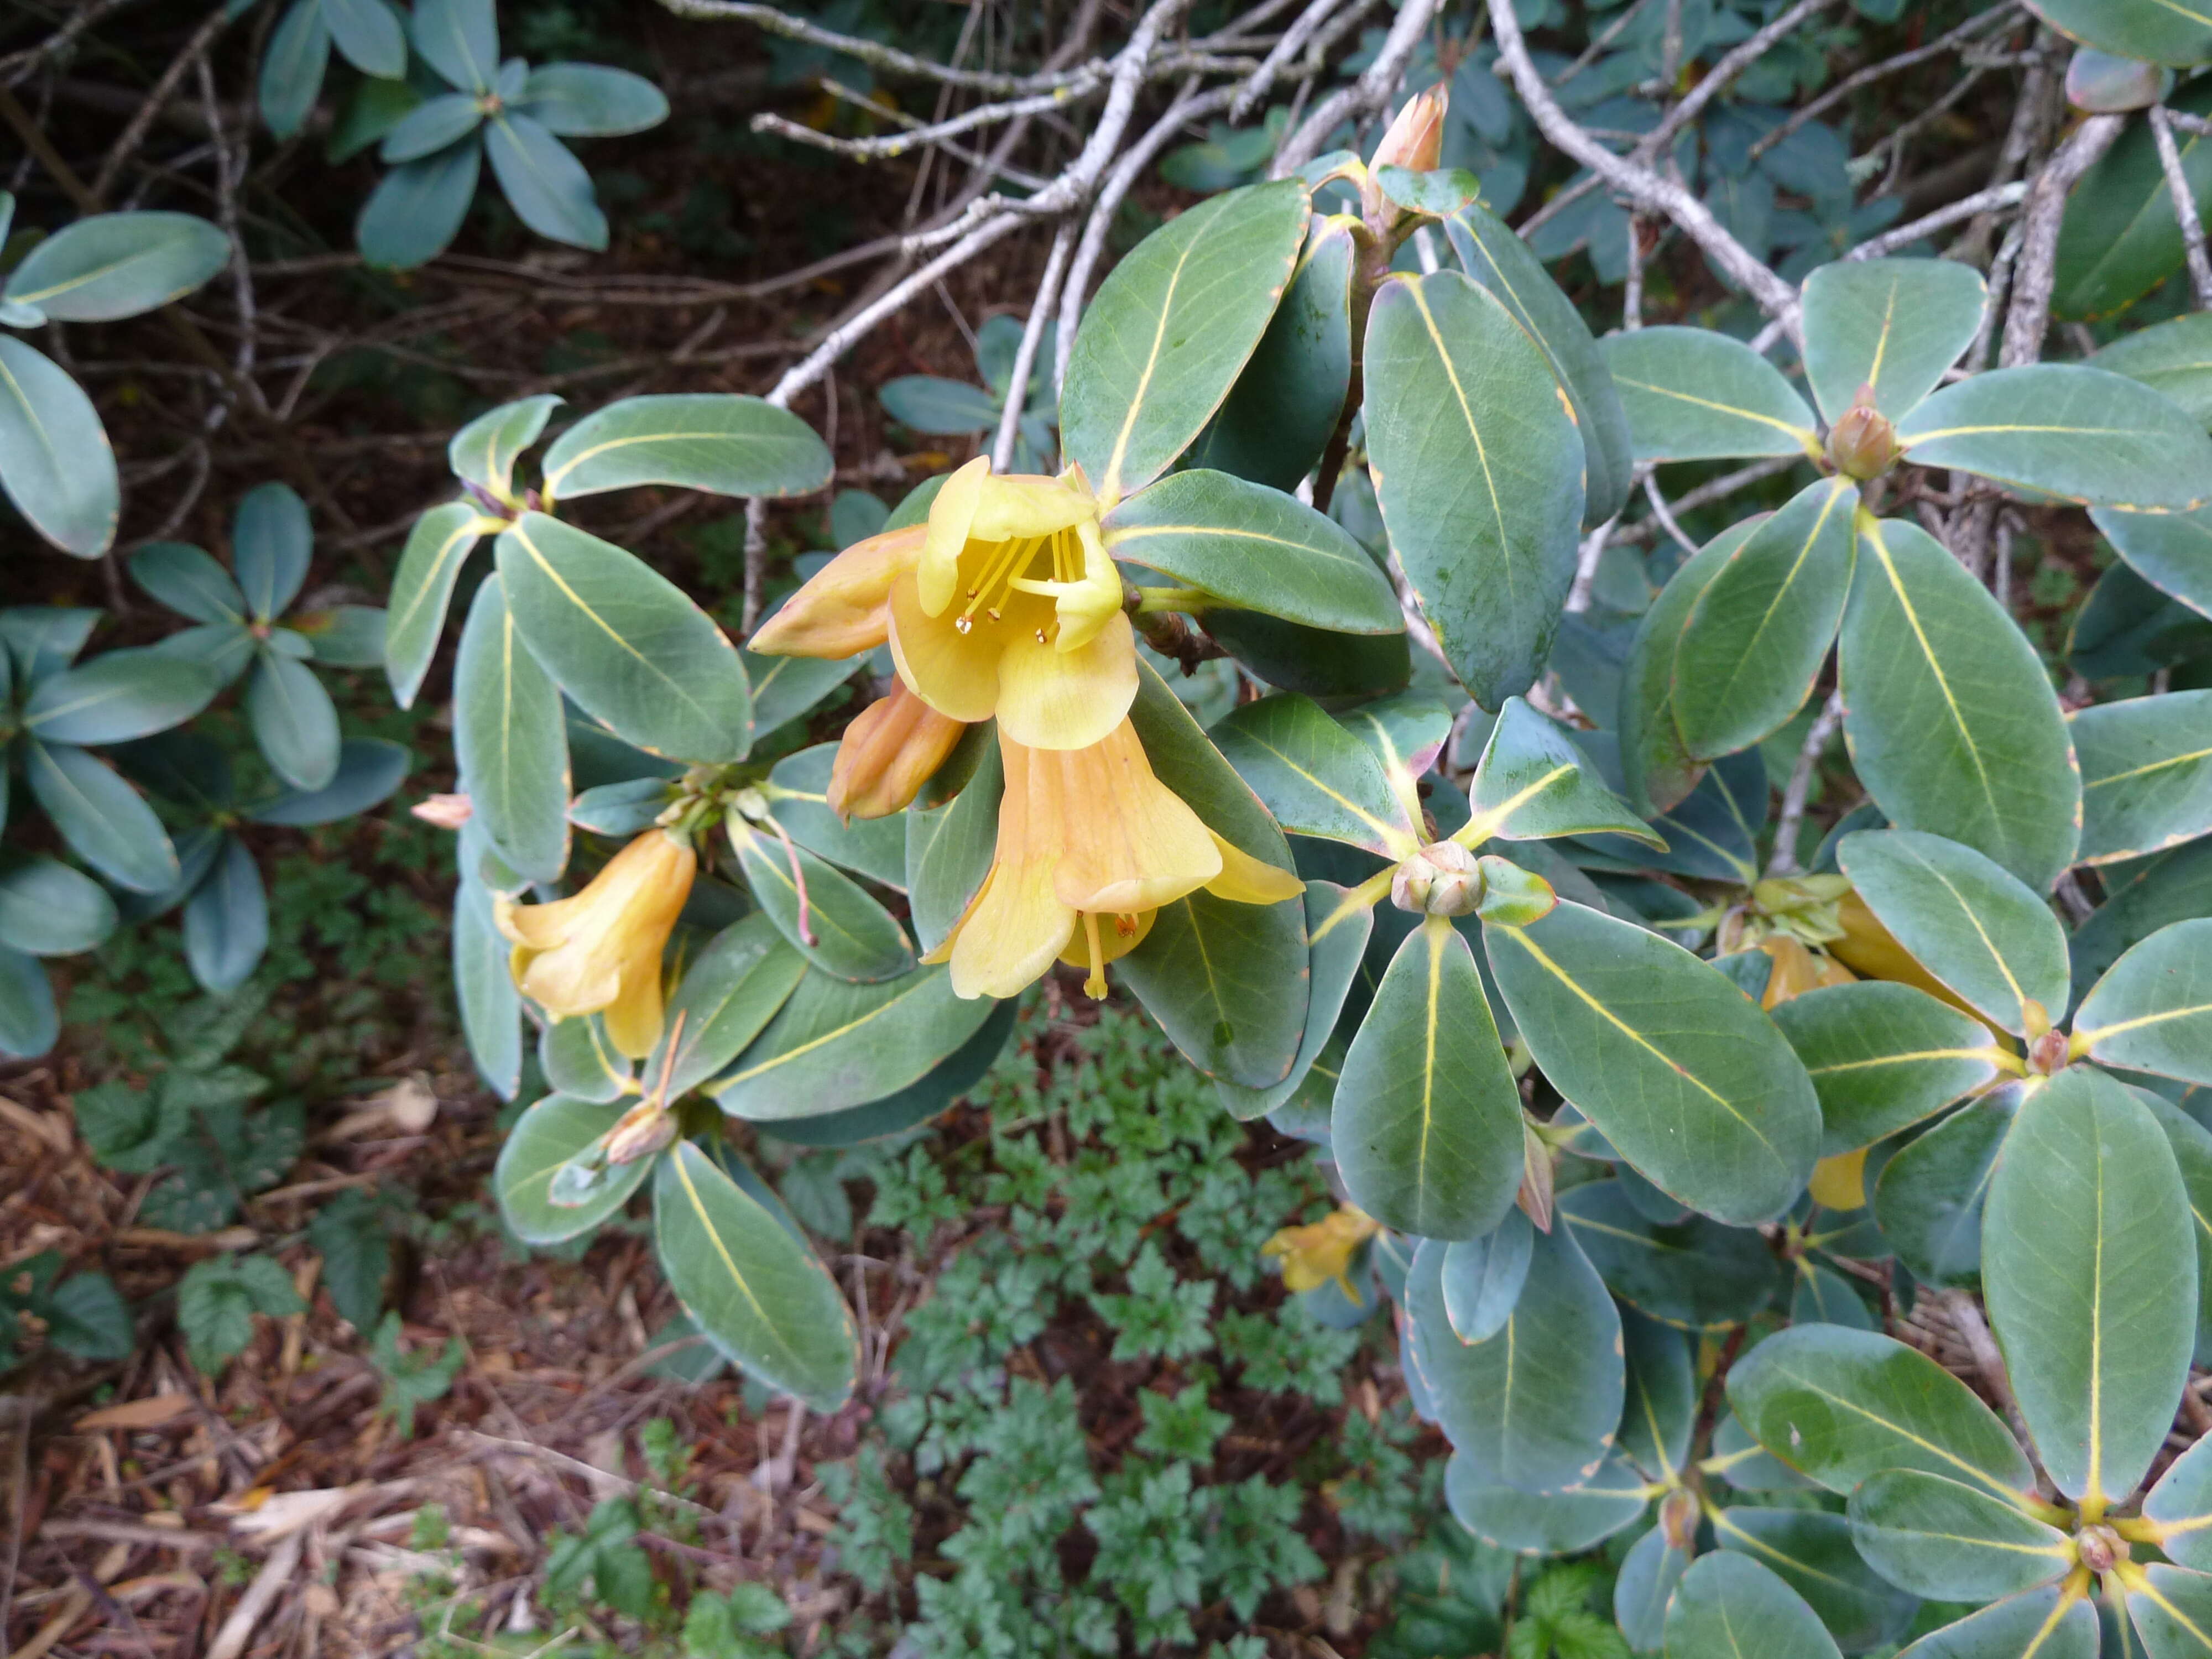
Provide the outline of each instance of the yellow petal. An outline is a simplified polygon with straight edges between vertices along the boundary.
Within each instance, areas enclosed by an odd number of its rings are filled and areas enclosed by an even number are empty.
[[[1096,508],[1087,492],[1079,492],[1060,478],[1037,475],[1006,475],[988,478],[979,492],[978,503],[967,532],[970,541],[988,543],[1042,537],[1096,518]]]
[[[895,580],[915,566],[927,531],[918,525],[864,539],[836,556],[785,603],[747,641],[749,648],[761,653],[844,659],[883,644],[887,634],[889,595]]]
[[[927,523],[926,538],[917,569],[921,610],[932,617],[943,615],[958,589],[959,558],[971,538],[971,528],[989,472],[989,458],[978,456],[949,476],[932,503]]]
[[[1116,611],[1091,642],[1066,653],[1024,634],[1009,641],[997,665],[995,708],[1002,730],[1017,741],[1036,749],[1076,750],[1100,742],[1125,718],[1139,689],[1133,631],[1127,616]],[[932,698],[941,712],[963,716]]]
[[[957,995],[1012,997],[1043,974],[1066,944],[1076,926],[1076,914],[1054,891],[1053,874],[1063,833],[1056,799],[1049,789],[1036,787],[1028,754],[1001,741],[1006,786],[1002,796],[994,865],[981,891],[955,927],[949,942],[952,979]]]
[[[1303,895],[1305,884],[1299,877],[1249,855],[1218,835],[1209,831],[1223,861],[1220,875],[1206,884],[1207,892],[1233,902],[1257,904],[1272,904]]]
[[[534,956],[518,979],[519,989],[556,1018],[592,1013],[605,1007],[618,995],[622,984],[622,961],[611,953],[597,952],[571,945]]]
[[[1808,1188],[1814,1201],[1824,1207],[1844,1211],[1861,1209],[1866,1203],[1863,1176],[1867,1148],[1822,1158],[1817,1163]]]
[[[889,638],[900,678],[920,699],[949,719],[973,725],[992,718],[999,702],[1001,644],[996,633],[977,629],[964,635],[957,630],[952,613],[933,616],[923,607],[919,580],[902,580],[894,585],[890,599]]]
[[[1084,566],[1081,576],[1072,590],[1056,596],[1056,609],[1060,629],[1054,643],[1059,651],[1068,653],[1092,642],[1115,614],[1121,611],[1125,598],[1122,578],[1104,546],[1095,519],[1085,519],[1074,526],[1082,551]]]
[[[1074,909],[1100,914],[1135,914],[1175,901],[1219,875],[1222,861],[1212,838],[1195,813],[1154,776],[1133,727],[1125,718],[1104,738],[1086,749],[1028,750],[1026,769],[1034,781],[1032,800],[1040,790],[1051,792],[1065,828],[1055,883],[1060,898]],[[1002,753],[1019,747],[1001,726]]]
[[[660,1037],[664,1018],[662,977],[659,953],[656,951],[650,960],[626,964],[618,992],[602,1015],[609,1040],[620,1054],[632,1059],[642,1059],[650,1054]]]

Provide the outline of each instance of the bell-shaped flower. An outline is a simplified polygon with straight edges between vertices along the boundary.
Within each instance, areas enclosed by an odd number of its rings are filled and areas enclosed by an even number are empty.
[[[661,1032],[663,1019],[662,955],[696,873],[696,860],[688,840],[655,828],[632,840],[581,891],[564,900],[526,906],[502,897],[495,907],[499,930],[514,944],[512,969],[517,987],[555,1019],[602,1013],[609,1038],[620,1053],[635,1059],[649,1055]]]
[[[1077,749],[1031,749],[1000,728],[1005,782],[994,862],[979,892],[928,961],[949,961],[957,994],[1010,998],[1041,976],[1057,958],[1088,968],[1085,988],[1093,997],[1105,994],[1104,965],[1141,943],[1158,908],[1201,888],[1236,902],[1273,904],[1304,891],[1297,877],[1253,858],[1210,830],[1190,807],[1157,780],[1131,723],[1124,717],[1097,743]]]
[[[921,553],[927,530],[918,525],[864,538],[830,560],[754,633],[747,643],[750,649],[763,654],[837,659],[856,655],[884,644],[888,637],[890,595],[895,580],[910,571]]]
[[[902,811],[957,746],[967,726],[936,712],[901,683],[853,720],[844,733],[836,753],[827,792],[827,804],[842,817],[878,818]]]
[[[1352,1257],[1360,1245],[1380,1231],[1379,1224],[1358,1207],[1346,1203],[1320,1222],[1281,1229],[1261,1246],[1261,1255],[1280,1259],[1284,1286],[1293,1293],[1310,1291],[1333,1281],[1339,1284],[1355,1306],[1362,1302],[1347,1273]]]
[[[1124,586],[1100,535],[1097,504],[1078,468],[1060,477],[990,475],[988,460],[978,457],[948,478],[931,507],[925,543],[912,571],[893,580],[890,605],[890,641],[902,679],[925,702],[951,719],[971,724],[995,717],[1013,741],[1035,749],[1077,750],[1099,743],[1123,720],[1138,685],[1133,629],[1122,608]]]

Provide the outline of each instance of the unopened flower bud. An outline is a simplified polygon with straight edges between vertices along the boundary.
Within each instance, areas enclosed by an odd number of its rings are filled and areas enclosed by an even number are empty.
[[[1693,1550],[1696,1532],[1700,1516],[1696,1494],[1686,1489],[1678,1488],[1666,1494],[1659,1507],[1659,1524],[1670,1547],[1686,1553]]]
[[[472,814],[472,802],[467,793],[436,793],[411,806],[410,814],[422,821],[449,830],[459,831],[467,822]]]
[[[1377,147],[1370,166],[1376,168],[1392,164],[1415,173],[1428,173],[1437,167],[1449,100],[1449,82],[1440,82],[1409,100],[1399,111]]]
[[[668,1146],[675,1139],[678,1125],[677,1116],[658,1100],[647,1100],[630,1109],[606,1134],[604,1149],[609,1166],[622,1166],[655,1154]]]
[[[1477,859],[1470,850],[1453,841],[1441,841],[1425,847],[1403,862],[1393,876],[1391,899],[1400,909],[1436,916],[1454,917],[1473,913],[1483,896],[1483,882]]]
[[[1893,424],[1874,406],[1871,386],[1863,386],[1854,404],[1832,427],[1827,443],[1828,459],[1841,474],[1863,482],[1880,476],[1893,465],[1900,453]]]
[[[2094,1572],[2102,1574],[2130,1559],[2130,1550],[2125,1540],[2112,1528],[2100,1523],[2083,1528],[2076,1535],[2075,1541],[2078,1558],[2081,1565]]]
[[[937,712],[900,682],[890,695],[872,704],[849,724],[836,755],[827,794],[828,805],[842,817],[880,818],[904,810],[948,757],[968,728],[965,724]]]
[[[2055,1030],[2046,1030],[2029,1042],[2027,1066],[2031,1073],[2045,1076],[2054,1075],[2067,1066],[2070,1058],[2069,1040],[2065,1033]]]

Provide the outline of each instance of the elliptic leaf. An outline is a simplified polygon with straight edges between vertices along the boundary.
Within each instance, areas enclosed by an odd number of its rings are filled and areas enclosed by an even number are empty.
[[[1922,1134],[1894,1153],[1884,1165],[1873,1195],[1873,1209],[1882,1236],[1920,1284],[1967,1288],[1978,1284],[1982,1257],[1983,1220],[1989,1184],[2024,1091],[2020,1085],[2007,1085],[1992,1091]]]
[[[1783,1578],[1747,1555],[1726,1549],[1696,1560],[1684,1574],[1668,1608],[1663,1626],[1666,1659],[1840,1659],[1838,1645],[1813,1609]]]
[[[1656,847],[1663,842],[1606,787],[1598,770],[1561,727],[1518,697],[1508,698],[1493,726],[1470,786],[1470,819],[1452,837],[1470,849],[1493,837],[1517,841],[1607,833],[1623,835]]]
[[[235,836],[224,835],[216,862],[191,892],[183,911],[183,932],[187,961],[196,980],[206,989],[222,996],[234,991],[250,977],[265,952],[270,929],[266,890],[250,852]]]
[[[1614,1620],[1632,1652],[1652,1653],[1662,1651],[1665,1617],[1681,1580],[1693,1559],[1689,1549],[1678,1545],[1663,1524],[1654,1526],[1631,1547],[1616,1577],[1613,1601]]]
[[[2212,8],[2200,0],[2170,0],[2155,6],[2133,5],[2120,0],[2038,0],[2033,9],[2041,20],[2073,39],[2113,55],[2191,68],[2212,56]]]
[[[482,516],[471,504],[461,500],[430,508],[416,520],[405,545],[390,594],[385,635],[385,663],[396,702],[402,709],[411,707],[442,634],[451,597],[462,565],[483,534],[497,530],[498,522]]]
[[[1634,1168],[1679,1201],[1723,1221],[1745,1226],[1780,1215],[1806,1185],[1820,1139],[1819,1105],[1806,1071],[1776,1028],[1725,975],[1655,933],[1572,902],[1561,902],[1544,919],[1524,928],[1485,922],[1483,933],[1492,969],[1520,1032],[1550,1083],[1583,1111]]]
[[[563,400],[553,394],[542,394],[496,406],[466,424],[450,440],[447,451],[449,466],[457,477],[474,483],[503,500],[513,496],[514,462],[539,438],[552,412]],[[399,603],[395,583],[394,606]]]
[[[323,88],[331,42],[319,0],[293,0],[270,34],[262,58],[258,84],[258,98],[262,118],[272,135],[281,140],[295,136],[305,125]]]
[[[221,687],[217,676],[201,664],[143,648],[109,652],[45,678],[33,685],[21,708],[21,727],[45,741],[82,744],[103,744],[130,740],[176,726],[202,711]]]
[[[867,665],[867,657],[860,656],[841,659],[763,655],[739,648],[752,693],[756,732],[763,736],[808,713]]]
[[[1723,1550],[1741,1553],[1767,1567],[1804,1599],[1839,1646],[1856,1654],[1897,1638],[1911,1617],[1916,1601],[1871,1571],[1854,1547],[1848,1522],[1843,1516],[1814,1511],[1732,1506],[1712,1514],[1714,1538]]]
[[[0,946],[0,1053],[16,1059],[33,1058],[51,1049],[58,1037],[58,1013],[51,982],[43,967],[35,957]]]
[[[859,1367],[858,1341],[852,1318],[834,1281],[814,1253],[690,1141],[680,1141],[659,1162],[654,1195],[656,1243],[668,1283],[701,1330],[732,1362],[776,1389],[794,1395],[815,1411],[834,1413],[849,1398]]]
[[[872,984],[849,982],[811,968],[764,1029],[720,1078],[703,1085],[730,1115],[763,1122],[818,1115],[879,1100],[917,1080],[969,1039],[993,1010],[990,999],[961,1000],[952,993],[948,970],[940,966],[920,968],[900,979]]]
[[[811,852],[793,845],[787,848],[779,836],[755,829],[733,812],[728,821],[730,838],[752,896],[788,942],[814,967],[845,980],[866,982],[894,981],[911,971],[916,957],[902,926],[856,883]]]
[[[2078,776],[2069,736],[2049,678],[2034,650],[2002,608],[1946,549],[1917,526],[1889,520],[1867,523],[1840,636],[1839,676],[1846,705],[1845,731],[1855,769],[1886,817],[1900,829],[1929,830],[1982,852],[2040,894],[2075,856],[2078,835]]]
[[[39,242],[9,275],[0,295],[17,303],[34,306],[53,322],[94,322],[126,318],[149,312],[204,284],[230,260],[231,240],[218,227],[205,219],[175,212],[134,211],[97,215],[78,220]]]
[[[416,0],[410,30],[416,50],[437,74],[459,90],[483,93],[493,88],[499,68],[499,49],[495,0]]]
[[[1724,531],[1680,567],[1638,622],[1622,668],[1617,720],[1621,769],[1627,799],[1639,811],[1652,816],[1671,810],[1692,793],[1705,770],[1685,745],[1674,711],[1674,670],[1677,651],[1684,630],[1705,589],[1765,520],[1754,517]]]
[[[510,969],[511,948],[495,926],[490,895],[481,883],[465,874],[457,889],[453,932],[453,962],[456,991],[465,1036],[481,1077],[501,1098],[512,1100],[519,1091],[522,1064],[521,1001]],[[462,867],[465,872],[477,867],[470,851],[484,846],[480,834],[464,839]]]
[[[827,447],[804,421],[757,398],[724,394],[665,394],[625,398],[594,412],[563,432],[545,453],[543,467],[544,489],[549,501],[644,484],[673,485],[729,495],[779,497],[811,492],[829,483],[832,462]]]
[[[1641,1476],[1617,1456],[1608,1460],[1590,1480],[1556,1492],[1533,1494],[1486,1479],[1480,1464],[1464,1453],[1454,1453],[1445,1468],[1444,1495],[1453,1519],[1494,1548],[1552,1555],[1577,1553],[1593,1547],[1640,1519],[1650,1504]]]
[[[2057,252],[2052,312],[2061,318],[2081,319],[2108,316],[2135,303],[2184,266],[2186,253],[2161,157],[2148,121],[2132,121],[2068,195]],[[2199,133],[2179,130],[2173,134],[2191,197],[2200,215],[2212,194],[2212,148]],[[2169,96],[2176,112],[2203,118],[2212,106],[2208,89],[2197,82]],[[2131,3],[2131,0],[2087,0],[2081,9],[2097,7],[2112,14],[2148,15],[2166,9]],[[2170,12],[2203,12],[2202,0],[2181,0]]]
[[[2144,1498],[2141,1515],[2156,1527],[2154,1541],[2174,1563],[2200,1571],[2212,1570],[2212,1439],[2200,1439],[2170,1467]]]
[[[494,848],[515,871],[536,882],[556,882],[568,864],[570,781],[566,724],[559,689],[523,642],[503,596],[502,579],[495,573],[480,583],[462,635],[454,671],[453,738],[460,784]]]
[[[1656,1479],[1681,1471],[1687,1461],[1702,1395],[1692,1358],[1692,1342],[1682,1331],[1631,1311],[1623,1319],[1627,1367],[1627,1388],[1620,1438],[1622,1450],[1635,1465]]]
[[[81,872],[48,856],[11,860],[0,872],[0,945],[16,952],[40,957],[71,955],[94,948],[112,933],[117,923],[117,906],[104,888]]]
[[[668,100],[652,82],[629,71],[599,64],[563,62],[532,67],[518,106],[549,131],[564,137],[621,136],[649,129],[667,118]]]
[[[1070,357],[1063,392],[1062,446],[1109,507],[1158,477],[1199,436],[1250,358],[1291,277],[1310,215],[1308,192],[1301,181],[1288,179],[1228,191],[1199,203],[1149,236],[1113,269],[1085,313]]]
[[[635,1091],[636,1085],[631,1060],[614,1053],[605,1036],[603,1021],[596,1016],[568,1018],[545,1024],[540,1030],[538,1048],[538,1064],[547,1083],[556,1092],[599,1105],[610,1104]]]
[[[592,1231],[621,1211],[654,1167],[650,1157],[607,1169],[577,1203],[556,1200],[553,1183],[563,1169],[612,1127],[634,1102],[623,1100],[600,1105],[556,1093],[531,1104],[516,1121],[501,1146],[492,1182],[503,1220],[523,1243],[540,1246],[556,1244]]]
[[[590,174],[569,149],[532,117],[511,108],[489,117],[484,130],[484,148],[501,191],[526,226],[552,240],[601,252],[608,243],[606,216],[598,205]]]
[[[2000,1050],[1986,1026],[1913,986],[1875,981],[1816,988],[1776,1006],[1771,1015],[1804,1064],[1818,1094],[1823,1117],[1822,1156],[1832,1157],[1863,1148],[1920,1121],[1997,1078]]]
[[[771,772],[767,790],[771,815],[799,845],[837,865],[896,890],[904,890],[908,879],[906,863],[907,826],[900,814],[875,819],[842,820],[828,807],[826,793],[838,744],[825,743],[784,757]],[[756,711],[762,707],[756,683]]]
[[[1306,696],[1284,692],[1239,706],[1212,727],[1210,735],[1224,756],[1288,833],[1345,842],[1381,855],[1401,859],[1419,847],[1419,837],[1376,757],[1361,740]]]
[[[2059,1585],[2034,1589],[1993,1604],[1929,1634],[1906,1649],[1899,1659],[2096,1659],[2100,1647],[2099,1622],[2094,1603],[2085,1596],[2069,1596]]]
[[[1977,336],[1988,301],[1986,284],[1974,267],[1954,259],[1887,258],[1828,264],[1810,273],[1803,286],[1806,371],[1817,405],[1832,425],[1853,405],[1862,386],[1872,386],[1875,408],[1893,422],[1905,415],[1929,394]]]
[[[113,453],[97,411],[73,378],[42,354],[13,336],[0,335],[0,488],[37,533],[56,546],[80,558],[97,557],[112,541],[119,513],[120,484]]]
[[[1003,792],[1003,767],[998,744],[986,743],[974,775],[947,805],[925,809],[919,800],[905,815],[907,881],[912,930],[925,953],[936,950],[980,889],[994,859],[998,809]]]
[[[1656,1224],[1638,1212],[1618,1180],[1583,1182],[1558,1195],[1558,1214],[1613,1295],[1650,1317],[1672,1326],[1711,1331],[1746,1322],[1769,1303],[1780,1279],[1774,1257],[1756,1232],[1718,1224],[1698,1215],[1670,1224]]]
[[[1474,1240],[1491,1232],[1512,1208],[1523,1172],[1523,1138],[1518,1088],[1500,1044],[1470,946],[1448,920],[1431,917],[1407,938],[1395,954],[1346,1058],[1330,1117],[1330,1140],[1340,1172],[1352,1200],[1389,1228],[1425,1239]]]
[[[785,941],[767,915],[757,912],[720,932],[689,966],[668,1004],[661,1042],[644,1065],[643,1074],[672,1101],[704,1083],[749,1045],[788,998],[806,971],[805,958]]]
[[[565,693],[624,741],[656,756],[709,764],[741,760],[750,748],[750,696],[735,647],[716,623],[676,586],[632,554],[538,512],[526,513],[499,536],[495,547],[507,599],[526,645]]]
[[[2084,817],[2080,855],[2083,863],[2098,864],[2157,852],[2212,831],[2212,690],[2171,692],[2083,708],[2069,721],[2082,774]]]
[[[2158,391],[2203,424],[2212,422],[2212,312],[2201,310],[2136,330],[2101,348],[2087,360],[2090,366],[2124,374]]]
[[[295,789],[313,793],[328,786],[335,777],[340,756],[340,733],[336,708],[319,679],[306,665],[264,648],[259,653],[246,692],[246,706],[258,746],[280,779]]]
[[[1528,689],[1541,671],[1574,571],[1583,501],[1583,445],[1547,359],[1498,298],[1456,272],[1442,270],[1424,277],[1393,280],[1377,295],[1369,318],[1364,359],[1364,410],[1370,465],[1391,544],[1447,658],[1477,702],[1489,710]]]
[[[349,738],[341,743],[337,769],[331,782],[315,791],[288,791],[245,813],[256,823],[308,827],[334,822],[368,811],[388,798],[405,777],[410,763],[406,746],[381,738]]]
[[[1273,1113],[1297,1095],[1310,1076],[1317,1085],[1312,1094],[1323,1106],[1334,1092],[1335,1075],[1317,1069],[1317,1063],[1331,1042],[1352,982],[1362,966],[1365,947],[1373,927],[1373,912],[1366,905],[1346,905],[1347,890],[1329,882],[1309,882],[1305,896],[1307,927],[1311,943],[1310,992],[1304,1034],[1290,1072],[1281,1081],[1265,1088],[1251,1088],[1218,1078],[1213,1079],[1217,1096],[1231,1114],[1245,1122]],[[1334,926],[1324,927],[1332,917],[1340,917]]]
[[[1637,461],[1802,455],[1817,459],[1821,454],[1814,413],[1771,362],[1739,341],[1711,331],[1672,326],[1645,328],[1609,336],[1599,344],[1626,412]]]
[[[458,233],[476,192],[484,150],[479,134],[472,133],[446,149],[392,168],[378,184],[363,205],[356,223],[356,238],[364,260],[374,267],[404,270],[421,265],[446,250]]]
[[[404,77],[407,64],[407,43],[399,13],[382,0],[320,0],[321,9],[333,42],[349,64],[368,76],[391,81]]]
[[[131,556],[129,567],[133,580],[159,602],[193,621],[207,624],[244,622],[246,602],[229,573],[203,549],[183,544],[164,542],[145,546]]]
[[[1455,1242],[1445,1250],[1439,1271],[1443,1308],[1453,1333],[1464,1343],[1483,1342],[1500,1330],[1517,1304],[1526,1281],[1534,1246],[1534,1229],[1524,1213],[1515,1207],[1490,1233],[1474,1239]]]
[[[1923,1597],[1952,1601],[1983,1601],[2014,1594],[2062,1577],[2073,1565],[2073,1548],[2063,1533],[1984,1489],[1917,1469],[1878,1471],[1851,1493],[1848,1511],[1853,1540],[1867,1562],[1892,1583]]]
[[[2097,1505],[2126,1498],[2162,1444],[2191,1363],[2196,1322],[2196,1254],[2185,1192],[2169,1143],[2154,1116],[2124,1086],[2091,1068],[2071,1066],[2023,1102],[1993,1177],[1984,1214],[1983,1281],[1991,1324],[2004,1351],[2017,1403],[2052,1480],[2066,1495]]]
[[[180,874],[177,855],[161,824],[144,799],[104,763],[75,745],[46,744],[27,737],[22,740],[23,766],[33,793],[70,848],[112,884],[142,893],[165,892]]]
[[[2212,919],[2197,918],[2170,924],[2129,950],[2100,980],[2075,1013],[2073,1048],[2102,1063],[2212,1085]]]

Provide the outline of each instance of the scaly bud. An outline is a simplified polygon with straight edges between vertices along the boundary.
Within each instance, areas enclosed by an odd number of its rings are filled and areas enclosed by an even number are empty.
[[[1426,845],[1401,865],[1392,878],[1391,895],[1393,903],[1404,911],[1451,918],[1473,913],[1483,898],[1483,881],[1477,859],[1470,850],[1455,842],[1443,841]]]
[[[677,1116],[658,1100],[647,1100],[630,1109],[606,1134],[604,1149],[608,1165],[621,1166],[659,1152],[675,1139],[678,1126]]]
[[[2125,1540],[2113,1528],[2100,1523],[2083,1528],[2075,1536],[2075,1542],[2077,1556],[2081,1565],[2095,1573],[2102,1574],[2130,1559],[2131,1550]]]
[[[467,823],[473,812],[471,797],[465,793],[437,793],[428,797],[410,808],[411,815],[424,822],[446,830],[458,831]]]
[[[1827,443],[1828,458],[1839,472],[1857,481],[1871,480],[1888,471],[1901,453],[1892,423],[1875,406],[1872,386],[1862,385],[1851,407],[1832,427]]]
[[[1440,82],[1409,100],[1399,111],[1375,151],[1370,166],[1375,169],[1392,164],[1418,173],[1434,171],[1438,164],[1449,99],[1449,82]]]

